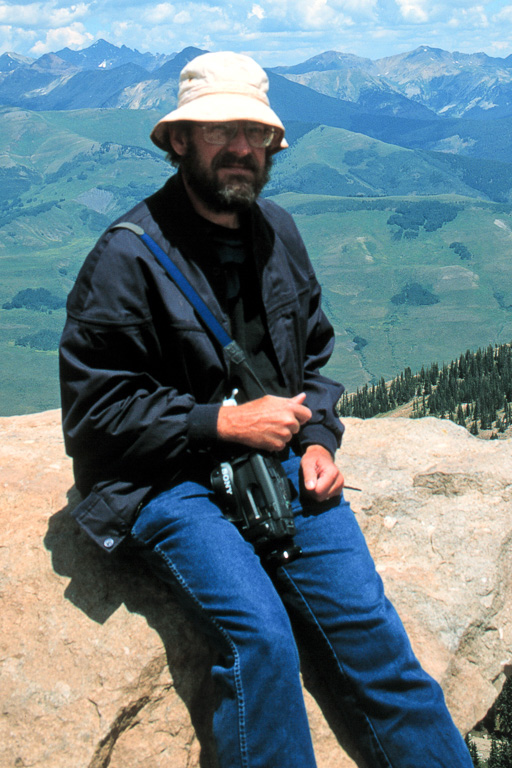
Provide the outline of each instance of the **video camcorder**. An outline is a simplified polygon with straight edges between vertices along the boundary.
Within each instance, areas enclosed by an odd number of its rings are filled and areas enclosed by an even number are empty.
[[[225,516],[238,526],[245,538],[253,544],[258,555],[269,564],[282,565],[291,562],[301,554],[301,548],[292,542],[296,531],[291,504],[292,494],[292,487],[278,459],[270,454],[251,452],[228,462],[223,462],[211,472],[212,489],[220,496]]]

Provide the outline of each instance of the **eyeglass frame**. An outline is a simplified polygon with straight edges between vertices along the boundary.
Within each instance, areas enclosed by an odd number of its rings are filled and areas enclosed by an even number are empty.
[[[203,139],[207,144],[215,146],[226,146],[233,140],[238,133],[241,124],[242,125],[245,137],[252,149],[267,149],[271,147],[278,132],[276,128],[267,124],[256,121],[235,120],[233,121],[224,121],[208,122],[200,125],[202,133]],[[207,132],[213,128],[222,126],[231,127],[231,131],[230,136],[226,131],[226,139],[219,141],[212,141],[211,136],[207,138]],[[268,131],[267,136],[263,138],[263,143],[254,142],[248,134],[248,128],[258,126]]]

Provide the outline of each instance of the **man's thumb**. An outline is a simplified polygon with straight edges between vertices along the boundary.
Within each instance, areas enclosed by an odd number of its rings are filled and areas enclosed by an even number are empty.
[[[302,466],[303,480],[304,485],[305,489],[309,491],[313,491],[316,487],[317,479],[316,473],[313,469],[308,463],[304,462]]]

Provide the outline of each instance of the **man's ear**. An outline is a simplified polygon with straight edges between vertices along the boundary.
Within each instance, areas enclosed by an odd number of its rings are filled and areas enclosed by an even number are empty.
[[[169,141],[173,149],[177,155],[182,156],[185,154],[188,147],[188,143],[189,133],[186,127],[178,123],[169,125]]]

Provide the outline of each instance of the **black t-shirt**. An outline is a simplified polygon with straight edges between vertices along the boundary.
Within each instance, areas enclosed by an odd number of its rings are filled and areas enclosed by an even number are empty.
[[[243,230],[239,229],[234,230],[215,225],[209,225],[211,237],[212,254],[220,266],[224,279],[219,282],[216,292],[219,302],[230,319],[232,336],[244,350],[249,363],[262,385],[265,393],[286,396],[287,392],[280,378],[279,370],[267,326],[261,298],[259,280],[255,266],[243,237]],[[239,386],[249,400],[259,397],[263,394],[250,378],[241,374],[235,375],[232,386]]]

